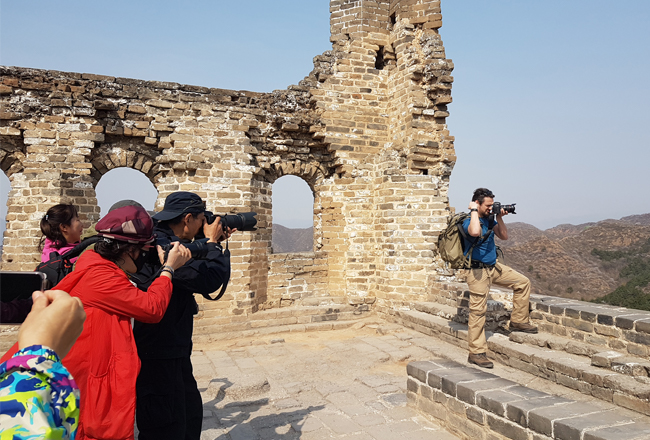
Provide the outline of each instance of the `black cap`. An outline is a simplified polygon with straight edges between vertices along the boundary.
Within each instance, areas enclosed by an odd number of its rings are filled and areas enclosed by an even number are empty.
[[[172,193],[166,198],[163,210],[155,214],[153,218],[158,221],[167,221],[188,213],[201,213],[205,211],[205,202],[196,194],[189,192],[185,192],[181,191]]]

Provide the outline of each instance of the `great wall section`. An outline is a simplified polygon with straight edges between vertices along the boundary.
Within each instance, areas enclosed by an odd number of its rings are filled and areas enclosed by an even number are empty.
[[[454,141],[445,124],[451,97],[453,62],[447,58],[439,30],[442,25],[440,0],[330,0],[332,49],[314,58],[314,70],[297,85],[269,93],[225,90],[166,82],[0,66],[0,166],[11,182],[2,261],[2,270],[33,270],[38,260],[39,220],[51,205],[68,201],[80,207],[81,218],[88,226],[99,219],[95,187],[104,173],[122,166],[143,172],[159,192],[157,210],[172,191],[183,190],[199,193],[214,213],[257,211],[259,230],[235,234],[231,240],[233,275],[226,295],[218,302],[202,302],[194,325],[197,345],[238,334],[250,336],[347,328],[362,320],[372,318],[408,327],[466,349],[467,292],[461,278],[446,270],[436,251],[436,239],[450,212],[448,197],[449,178],[455,162]],[[531,318],[540,328],[540,335],[503,334],[500,324],[509,318],[509,293],[493,291],[489,303],[489,349],[497,362],[589,396],[596,404],[571,401],[524,387],[508,379],[447,360],[442,352],[433,360],[408,364],[408,403],[464,439],[528,439],[629,440],[650,438],[650,313],[546,296],[533,296]],[[291,174],[306,180],[314,194],[314,252],[294,254],[271,253],[272,185],[279,177]],[[15,338],[16,327],[2,326],[2,349]]]

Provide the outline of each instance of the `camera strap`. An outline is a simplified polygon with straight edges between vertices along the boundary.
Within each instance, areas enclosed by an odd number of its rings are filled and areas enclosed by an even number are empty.
[[[218,300],[224,295],[229,282],[230,276],[224,282],[221,287],[221,289],[217,295],[217,296],[213,298],[208,294],[202,294],[203,297],[208,300],[212,301],[216,301]],[[226,239],[226,245],[225,250],[222,250],[223,253],[229,252],[228,239]]]

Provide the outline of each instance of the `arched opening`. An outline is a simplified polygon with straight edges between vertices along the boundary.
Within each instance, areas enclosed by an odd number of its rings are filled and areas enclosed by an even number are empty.
[[[8,200],[8,196],[11,189],[11,184],[6,174],[3,171],[0,175],[0,256],[2,255],[2,251],[4,242],[4,232],[6,229],[6,217],[8,212],[8,208],[7,204]]]
[[[272,240],[272,253],[309,252],[313,252],[314,220],[314,194],[306,181],[299,177],[292,175],[286,175],[276,180],[272,187],[272,215],[273,219]]]
[[[153,211],[158,196],[158,192],[152,183],[145,174],[131,168],[122,167],[113,169],[102,176],[96,186],[96,195],[98,206],[101,208],[100,217],[106,215],[113,204],[119,201],[127,199],[133,200],[139,203],[149,211]]]

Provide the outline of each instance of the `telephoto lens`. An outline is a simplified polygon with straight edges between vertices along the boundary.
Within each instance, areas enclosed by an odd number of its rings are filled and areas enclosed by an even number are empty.
[[[239,231],[253,231],[257,229],[256,227],[257,221],[255,217],[257,213],[255,212],[244,212],[246,213],[231,214],[223,216],[221,218],[223,228],[237,229]]]

